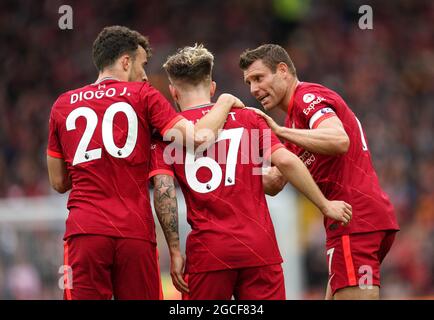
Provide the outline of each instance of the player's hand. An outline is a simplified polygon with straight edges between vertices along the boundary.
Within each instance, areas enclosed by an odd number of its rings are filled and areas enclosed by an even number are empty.
[[[224,99],[228,99],[230,102],[232,107],[239,108],[244,108],[246,107],[242,101],[240,99],[233,95],[228,93],[224,93],[219,96],[218,100]]]
[[[285,186],[287,182],[277,167],[273,166],[274,167],[265,168],[263,169],[263,173],[262,178],[264,191],[267,195],[274,196],[278,194],[283,188]]]
[[[262,111],[260,109],[248,107],[248,109],[252,110],[264,119],[267,123],[274,133],[278,135],[278,134],[281,129],[281,128],[272,118]]]
[[[235,102],[232,107],[239,108],[244,108],[246,107],[242,101],[238,98],[234,96],[235,100]]]
[[[171,257],[171,262],[170,273],[172,278],[172,282],[176,289],[182,293],[189,293],[188,284],[184,281],[183,277],[183,273],[185,264],[185,260],[183,256],[179,253],[180,254],[172,254]]]
[[[352,206],[347,203],[343,201],[328,201],[328,202],[327,206],[323,209],[323,214],[328,217],[335,220],[340,221],[341,221],[341,225],[345,226],[348,225],[351,220],[352,216]]]

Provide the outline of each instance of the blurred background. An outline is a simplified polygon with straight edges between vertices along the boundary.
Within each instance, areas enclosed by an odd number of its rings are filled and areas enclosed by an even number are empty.
[[[57,96],[65,91],[83,86],[96,80],[97,74],[91,58],[91,44],[104,26],[116,24],[125,25],[149,36],[154,53],[147,70],[151,83],[169,97],[166,77],[161,67],[166,57],[180,47],[198,42],[204,43],[215,55],[214,79],[218,86],[218,93],[231,92],[251,106],[259,106],[251,97],[238,66],[239,55],[247,48],[254,48],[263,43],[278,43],[286,48],[294,61],[300,80],[320,83],[334,89],[345,99],[362,123],[381,185],[393,201],[401,228],[394,246],[384,262],[382,272],[382,297],[388,299],[409,299],[434,298],[434,145],[433,141],[434,105],[434,2],[429,0],[363,1],[265,0],[201,1],[185,0],[59,1],[1,0],[0,6],[0,299],[62,299],[62,292],[57,285],[62,274],[58,272],[63,262],[63,243],[66,197],[55,195],[49,187],[46,166],[47,127],[50,109]],[[289,223],[288,216],[296,222],[296,228],[288,229],[292,238],[279,238],[282,252],[292,247],[289,259],[293,289],[288,297],[294,299],[322,299],[327,281],[327,266],[324,246],[325,238],[321,216],[309,202],[288,189],[271,207],[275,224]],[[175,299],[179,297],[171,285],[167,252],[161,230],[157,222],[161,269],[166,299]],[[61,30],[58,26],[59,6],[69,4],[73,10],[73,30]],[[359,29],[359,7],[366,4],[373,8],[373,30]],[[184,220],[180,228],[185,235],[187,228]],[[283,114],[274,113],[282,124]]]

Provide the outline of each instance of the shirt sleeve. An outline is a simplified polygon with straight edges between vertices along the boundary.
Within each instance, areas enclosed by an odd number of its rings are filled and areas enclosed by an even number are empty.
[[[49,123],[49,130],[47,151],[47,155],[51,156],[51,157],[63,159],[64,158],[63,153],[58,135],[57,125],[55,119],[54,115],[55,111],[54,106],[53,107],[50,114]]]
[[[303,123],[305,128],[313,129],[317,128],[319,124],[323,121],[336,115],[333,105],[334,101],[330,98],[319,92],[314,91],[312,92],[307,92],[302,94],[297,104],[297,109],[293,111],[298,113],[299,117]]]
[[[280,148],[286,148],[272,131],[264,119],[260,116],[255,114],[256,120],[257,128],[259,128],[259,144],[260,150],[264,160],[268,160],[272,153],[276,150]]]
[[[156,128],[162,136],[178,122],[184,118],[183,116],[178,114],[164,96],[157,90],[148,84],[145,84],[141,90],[141,98],[145,104],[145,107],[147,111],[148,119],[152,127]]]
[[[154,135],[151,142],[151,155],[149,175],[148,178],[152,178],[154,176],[159,174],[163,174],[167,175],[174,176],[174,173],[171,165],[166,162],[165,159],[164,153],[167,145],[161,138]]]

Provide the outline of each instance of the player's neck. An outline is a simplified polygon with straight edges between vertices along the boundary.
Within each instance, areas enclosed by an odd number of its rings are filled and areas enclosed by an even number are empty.
[[[295,77],[291,79],[291,80],[288,84],[288,89],[282,101],[279,105],[279,108],[285,112],[285,114],[288,110],[288,107],[291,100],[294,94],[296,89],[299,82],[299,80]]]
[[[181,111],[187,110],[196,107],[200,105],[210,104],[211,103],[211,99],[209,93],[207,94],[199,94],[195,93],[193,94],[183,94],[178,100],[178,104],[180,107]]]
[[[113,79],[121,81],[128,81],[127,76],[127,75],[120,74],[117,72],[113,70],[105,70],[99,73],[98,78],[95,82],[96,83],[98,83],[106,79]]]

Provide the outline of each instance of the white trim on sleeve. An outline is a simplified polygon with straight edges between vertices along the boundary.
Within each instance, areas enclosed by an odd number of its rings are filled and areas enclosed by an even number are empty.
[[[329,113],[335,113],[333,109],[329,107],[326,107],[322,108],[313,114],[309,121],[309,127],[311,130],[314,126],[315,122],[321,118],[323,116]]]

